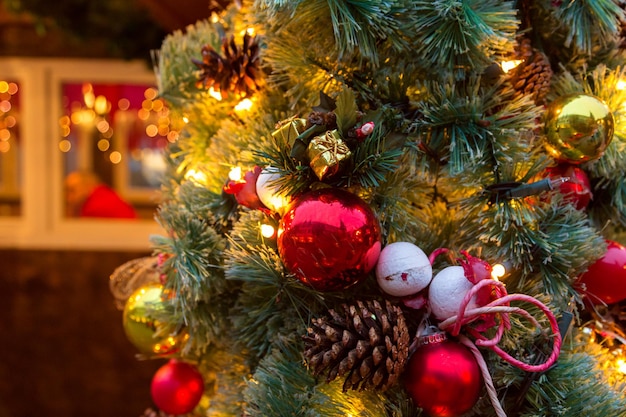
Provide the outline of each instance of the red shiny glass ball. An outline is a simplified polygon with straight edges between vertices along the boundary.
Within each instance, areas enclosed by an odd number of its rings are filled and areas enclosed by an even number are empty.
[[[151,384],[151,395],[154,402],[159,409],[167,413],[176,415],[189,413],[196,407],[202,396],[204,389],[204,384],[202,376],[196,368],[190,364],[171,359],[168,363],[159,368],[153,377]]]
[[[282,218],[279,226],[277,242],[279,253],[286,268],[301,281],[319,291],[335,291],[345,289],[362,281],[375,266],[381,250],[381,234],[379,222],[371,208],[362,199],[344,190],[332,188],[326,188],[306,193],[294,201]]]
[[[613,304],[626,299],[626,247],[614,241],[607,240],[608,247],[606,252],[602,257],[589,267],[587,271],[579,277],[578,284],[584,284],[579,286],[590,302],[594,304],[606,303],[607,304]]]
[[[569,181],[560,184],[558,187],[559,192],[564,195],[564,201],[572,204],[579,210],[586,208],[592,199],[591,186],[589,179],[585,171],[576,166],[567,164],[561,164],[555,167],[546,168],[546,175],[553,179],[569,177]]]
[[[481,390],[482,378],[478,364],[469,349],[457,342],[449,340],[427,344],[418,348],[409,360],[404,381],[405,388],[416,404],[432,417],[456,417],[471,409],[477,401]]]

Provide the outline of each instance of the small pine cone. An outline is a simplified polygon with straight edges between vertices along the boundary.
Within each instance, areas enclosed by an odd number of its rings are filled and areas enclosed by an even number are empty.
[[[331,111],[327,112],[321,111],[313,111],[308,115],[307,120],[307,126],[309,127],[313,125],[321,125],[325,126],[327,130],[332,130],[337,128],[336,117],[335,112]]]
[[[331,317],[324,317],[312,320],[312,327],[308,329],[308,334],[302,337],[305,343],[304,355],[315,376],[327,371],[327,383],[338,377],[345,377],[343,388],[344,392],[350,389],[357,390],[372,388],[384,391],[396,382],[405,368],[409,351],[409,332],[401,309],[386,302],[383,308],[378,301],[358,302],[356,306],[343,305],[343,311],[328,310]]]
[[[537,105],[543,105],[548,92],[553,74],[548,57],[542,52],[531,47],[529,40],[525,39],[520,42],[518,53],[519,58],[523,60],[517,67],[510,72],[510,79],[517,96],[522,95],[531,95]]]
[[[246,97],[258,90],[264,84],[261,76],[259,40],[257,36],[250,36],[247,32],[243,38],[243,42],[241,46],[236,45],[234,36],[222,40],[222,56],[209,45],[205,45],[202,49],[202,61],[194,59],[191,60],[200,70],[199,80],[197,82],[197,87],[212,88],[220,92],[223,97],[227,97],[231,92],[240,97]]]

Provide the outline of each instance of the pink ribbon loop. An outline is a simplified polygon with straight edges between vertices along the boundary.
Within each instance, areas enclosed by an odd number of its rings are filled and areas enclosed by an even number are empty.
[[[528,372],[543,372],[549,369],[557,360],[561,349],[562,339],[556,318],[549,308],[538,300],[525,294],[507,294],[504,284],[499,281],[486,279],[477,283],[465,296],[459,308],[458,314],[447,319],[438,325],[441,330],[448,331],[454,336],[458,336],[462,342],[472,350],[479,364],[492,403],[499,417],[507,417],[504,412],[495,394],[495,390],[485,362],[481,355],[477,352],[476,346],[489,348],[504,360],[510,364]],[[520,301],[532,304],[539,308],[549,321],[553,336],[552,352],[543,363],[534,365],[526,363],[515,358],[497,346],[506,330],[511,328],[509,314],[518,314],[532,322],[534,326],[541,330],[539,322],[527,311],[519,307],[510,306],[511,301]],[[475,328],[467,327],[466,330],[475,338],[475,342],[460,334],[462,327],[483,315],[498,315],[500,320],[495,335],[490,340]],[[485,286],[492,286],[498,298],[484,306],[473,309],[467,309],[469,302],[478,291]]]

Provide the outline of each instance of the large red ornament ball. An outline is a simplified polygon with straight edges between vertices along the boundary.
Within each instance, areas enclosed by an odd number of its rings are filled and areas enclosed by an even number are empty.
[[[591,303],[596,304],[606,303],[607,304],[613,304],[626,299],[626,247],[614,241],[607,240],[607,250],[603,257],[602,257],[589,267],[587,271],[579,277],[578,283],[582,291]]]
[[[151,395],[154,402],[159,409],[169,414],[177,415],[189,413],[196,407],[202,396],[204,389],[204,384],[202,376],[198,370],[191,364],[173,359],[166,364],[159,368],[153,377],[151,384]]]
[[[457,342],[450,340],[431,340],[431,343],[424,344],[417,349],[410,358],[405,375],[405,388],[416,404],[432,417],[456,417],[470,410],[478,400],[482,383],[482,376],[476,360],[468,348]]]
[[[586,208],[592,199],[591,185],[588,177],[584,170],[576,166],[568,164],[560,164],[554,167],[547,168],[545,173],[547,177],[554,179],[561,178],[569,178],[569,180],[560,184],[558,187],[559,192],[564,195],[564,201],[572,204],[579,210]]]
[[[282,218],[279,226],[277,242],[280,256],[286,268],[301,281],[319,291],[333,291],[342,290],[362,281],[375,266],[381,250],[381,234],[379,222],[371,208],[362,199],[342,189],[326,188],[306,193],[294,201]]]

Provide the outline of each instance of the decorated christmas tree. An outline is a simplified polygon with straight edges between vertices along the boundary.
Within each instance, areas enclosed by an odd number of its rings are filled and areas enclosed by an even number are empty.
[[[154,56],[158,90],[170,107],[170,116],[185,123],[166,155],[169,166],[157,219],[166,233],[152,238],[154,256],[119,266],[110,281],[124,314],[124,330],[145,358],[164,361],[150,387],[156,408],[149,415],[186,414],[201,416],[365,416],[377,417],[528,416],[626,416],[624,359],[626,290],[626,178],[626,76],[622,33],[626,18],[620,0],[426,0],[259,0],[236,4],[209,19],[169,35]]]

